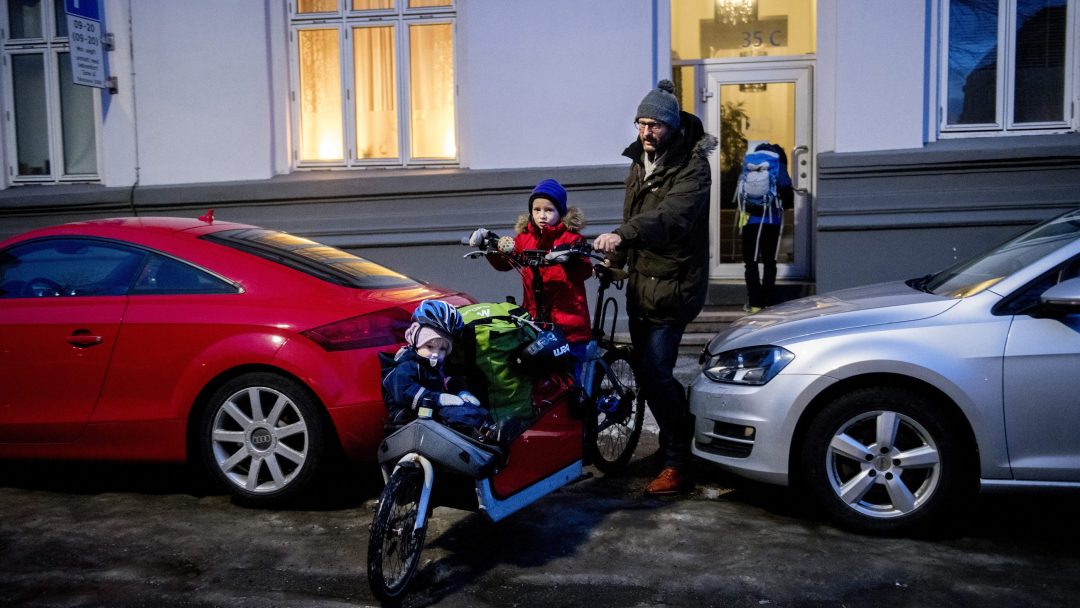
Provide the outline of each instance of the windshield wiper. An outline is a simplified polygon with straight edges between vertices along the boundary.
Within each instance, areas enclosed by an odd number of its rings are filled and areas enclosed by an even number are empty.
[[[920,277],[907,280],[905,283],[906,284],[914,289],[927,293],[933,293],[933,291],[927,287],[928,283],[935,277],[935,273],[931,273]]]

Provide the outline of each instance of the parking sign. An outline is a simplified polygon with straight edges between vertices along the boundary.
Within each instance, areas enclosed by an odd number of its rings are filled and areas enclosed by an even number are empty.
[[[101,11],[100,0],[65,0],[72,65],[73,80],[75,84],[103,88],[107,88],[107,77],[105,70],[102,42],[104,34]]]

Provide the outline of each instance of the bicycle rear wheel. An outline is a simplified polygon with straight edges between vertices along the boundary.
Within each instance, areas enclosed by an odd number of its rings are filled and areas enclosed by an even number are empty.
[[[368,578],[370,587],[376,598],[383,602],[391,602],[402,597],[417,568],[426,532],[426,527],[414,531],[414,526],[419,513],[419,506],[424,478],[422,470],[413,463],[403,463],[393,473],[380,496],[369,534],[368,555]]]
[[[630,361],[630,350],[624,347],[610,350],[602,357],[607,370],[598,370],[599,386],[595,394],[596,429],[590,447],[593,451],[592,464],[606,474],[618,472],[629,462],[639,441],[644,418],[645,401],[640,395]]]

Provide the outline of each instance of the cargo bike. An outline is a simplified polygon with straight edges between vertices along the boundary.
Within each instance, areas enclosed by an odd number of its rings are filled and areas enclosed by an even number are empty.
[[[370,525],[367,575],[373,594],[383,602],[393,602],[402,599],[418,567],[430,516],[436,505],[481,512],[495,523],[552,492],[585,476],[584,466],[592,465],[604,473],[615,473],[629,462],[640,436],[646,404],[638,392],[631,365],[631,348],[613,341],[618,302],[605,294],[609,287],[621,288],[626,273],[602,265],[602,258],[587,245],[549,252],[527,251],[517,255],[504,241],[502,249],[494,239],[464,257],[500,256],[531,280],[539,310],[543,310],[539,267],[577,256],[592,260],[598,284],[590,341],[579,379],[575,377],[564,337],[544,319],[517,318],[532,340],[511,356],[517,368],[531,377],[528,411],[500,421],[496,428],[477,433],[475,429],[453,428],[429,418],[420,418],[390,432],[379,448],[378,459],[386,482]],[[499,403],[487,403],[493,413],[499,412]],[[467,357],[478,356],[466,349]]]

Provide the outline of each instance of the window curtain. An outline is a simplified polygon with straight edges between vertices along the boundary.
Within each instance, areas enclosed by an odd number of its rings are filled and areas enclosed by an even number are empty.
[[[300,139],[301,161],[328,161],[344,159],[342,108],[342,89],[338,38],[340,32],[336,29],[299,30],[298,38],[300,61],[300,88],[301,98],[300,121]]]
[[[452,159],[456,157],[454,78],[452,24],[410,25],[409,30],[410,68],[410,114],[411,156],[417,158]]]
[[[355,81],[356,85],[355,113],[357,152],[357,159],[395,159],[399,156],[398,139],[398,117],[396,92],[397,84],[394,71],[395,59],[395,39],[393,27],[361,27],[353,29]]]

